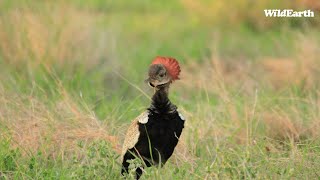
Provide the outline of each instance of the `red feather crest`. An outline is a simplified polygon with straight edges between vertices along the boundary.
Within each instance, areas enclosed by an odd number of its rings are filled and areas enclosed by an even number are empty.
[[[179,78],[180,70],[181,72],[180,67],[178,61],[174,58],[168,57],[164,57],[158,56],[153,60],[152,64],[160,64],[164,65],[167,70],[171,76],[173,81],[176,80],[180,79]]]

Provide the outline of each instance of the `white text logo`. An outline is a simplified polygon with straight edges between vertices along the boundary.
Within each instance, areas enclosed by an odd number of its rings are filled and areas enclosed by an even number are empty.
[[[314,17],[314,12],[310,10],[299,11],[295,11],[291,9],[286,9],[282,10],[276,9],[265,9],[264,12],[266,17]]]

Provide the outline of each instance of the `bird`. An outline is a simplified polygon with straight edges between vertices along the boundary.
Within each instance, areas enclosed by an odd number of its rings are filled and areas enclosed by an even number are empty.
[[[150,106],[136,118],[131,123],[127,131],[123,145],[121,157],[122,157],[122,164],[121,173],[124,177],[129,171],[130,160],[138,158],[142,160],[143,165],[136,167],[135,174],[135,178],[139,179],[141,176],[145,167],[156,166],[163,166],[171,156],[178,142],[184,127],[185,119],[181,113],[178,110],[177,106],[171,102],[168,96],[170,86],[174,81],[179,80],[180,66],[178,62],[175,58],[170,57],[156,56],[150,66],[148,72],[148,78],[144,81],[147,83],[154,89],[154,93],[152,97]]]

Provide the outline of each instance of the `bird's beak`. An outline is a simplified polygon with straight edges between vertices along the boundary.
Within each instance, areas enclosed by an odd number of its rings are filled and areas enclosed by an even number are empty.
[[[153,83],[152,82],[152,81],[150,77],[146,79],[145,82],[146,84],[147,82],[149,86],[153,88],[154,88],[158,85]]]
[[[147,82],[149,86],[153,88],[156,88],[162,85],[169,83],[171,81],[166,82],[162,83],[164,82],[160,83],[158,80],[154,80],[149,77],[149,79],[148,77],[145,81],[146,84]]]

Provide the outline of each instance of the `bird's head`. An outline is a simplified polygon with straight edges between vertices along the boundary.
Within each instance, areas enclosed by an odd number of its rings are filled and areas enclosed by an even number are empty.
[[[176,59],[168,57],[161,57],[159,56],[155,58],[150,66],[148,74],[149,78],[145,81],[152,87],[157,87],[166,86],[173,82],[175,80],[179,80],[180,68],[178,61]]]

